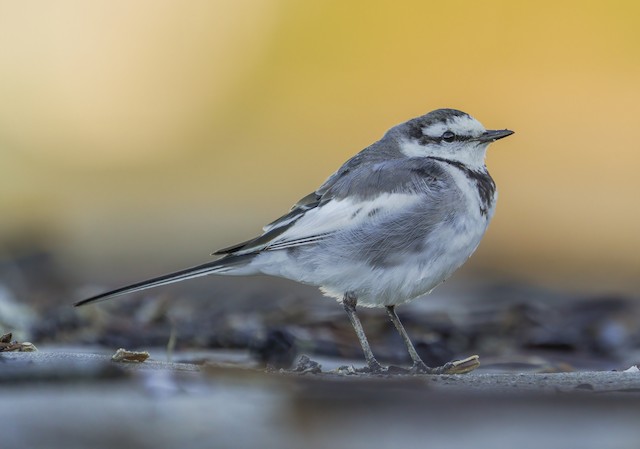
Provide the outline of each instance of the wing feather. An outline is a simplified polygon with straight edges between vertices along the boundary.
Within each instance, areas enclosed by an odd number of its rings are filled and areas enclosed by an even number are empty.
[[[422,198],[418,193],[431,195],[441,187],[443,171],[439,163],[422,158],[388,160],[383,162],[377,161],[367,164],[354,163],[354,158],[348,162],[335,173],[316,191],[304,197],[294,205],[288,213],[264,227],[264,233],[257,237],[235,245],[216,251],[215,255],[230,254],[238,255],[273,250],[278,250],[317,243],[334,233],[360,224],[370,212],[390,211],[412,206]]]

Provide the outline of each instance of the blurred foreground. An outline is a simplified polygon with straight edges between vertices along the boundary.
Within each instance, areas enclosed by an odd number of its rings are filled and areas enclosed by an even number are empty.
[[[115,364],[105,355],[59,352],[4,354],[0,382],[0,427],[3,449],[64,447],[69,449],[127,447],[160,449],[165,448],[257,447],[272,448],[377,448],[418,447],[498,449],[537,449],[545,446],[560,449],[617,449],[636,447],[640,436],[638,398],[640,374],[613,372],[562,374],[485,375],[373,377],[268,374],[243,368],[240,364],[220,363],[221,355],[202,366],[186,363],[165,363],[151,360],[141,364]]]

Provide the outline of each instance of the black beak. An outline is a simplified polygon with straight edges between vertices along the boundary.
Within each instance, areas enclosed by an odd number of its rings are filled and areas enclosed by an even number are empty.
[[[507,129],[503,130],[490,130],[486,131],[476,139],[479,141],[482,142],[493,142],[499,139],[512,135],[515,132]]]

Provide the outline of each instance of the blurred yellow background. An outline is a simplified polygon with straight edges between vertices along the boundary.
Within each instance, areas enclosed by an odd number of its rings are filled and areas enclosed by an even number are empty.
[[[487,163],[500,191],[497,211],[489,232],[465,271],[585,289],[640,291],[640,147],[637,143],[640,113],[640,3],[632,1],[561,2],[471,1],[428,2],[239,0],[197,1],[0,1],[0,253],[9,258],[23,247],[37,244],[53,251],[69,272],[84,280],[130,280],[205,261],[212,250],[250,237],[316,187],[345,160],[378,138],[391,126],[440,107],[462,108],[490,128],[511,128],[517,134],[491,147]]]

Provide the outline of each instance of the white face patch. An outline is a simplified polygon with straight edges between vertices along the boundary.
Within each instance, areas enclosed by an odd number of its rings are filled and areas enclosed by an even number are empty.
[[[483,168],[488,143],[477,144],[477,142],[454,142],[450,144],[434,143],[422,144],[415,140],[402,140],[400,143],[400,150],[406,157],[434,157],[462,163],[473,169],[477,170]]]
[[[482,124],[472,117],[467,115],[462,116],[454,116],[447,119],[422,128],[421,130],[424,135],[435,140],[431,141],[411,138],[405,138],[400,141],[401,152],[408,157],[434,157],[441,158],[462,163],[475,170],[483,168],[486,151],[489,142],[482,143],[476,140],[468,140],[481,136],[486,130]],[[440,139],[440,138],[447,130],[462,138],[449,142]]]
[[[433,138],[440,138],[444,132],[448,130],[459,136],[477,137],[486,131],[480,122],[469,116],[457,116],[444,122],[439,122],[423,128],[422,129],[423,135]]]

